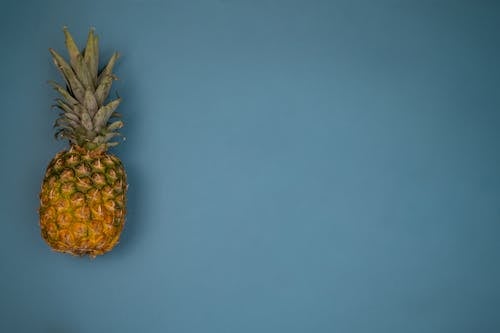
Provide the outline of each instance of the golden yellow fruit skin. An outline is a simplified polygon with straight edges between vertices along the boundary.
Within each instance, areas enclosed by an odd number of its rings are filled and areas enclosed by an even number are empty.
[[[74,146],[69,150],[63,151],[57,154],[47,167],[40,194],[40,207],[39,211],[41,234],[45,241],[56,251],[80,256],[87,255],[94,257],[108,252],[117,244],[125,222],[127,185],[125,171],[121,162],[116,156],[102,151],[91,151]]]

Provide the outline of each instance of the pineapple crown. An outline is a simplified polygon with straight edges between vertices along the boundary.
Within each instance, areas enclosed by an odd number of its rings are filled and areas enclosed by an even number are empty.
[[[53,81],[49,82],[60,95],[56,100],[56,106],[61,112],[54,125],[57,130],[54,136],[59,139],[68,139],[71,145],[75,145],[90,150],[101,149],[105,150],[109,147],[116,145],[120,142],[110,142],[113,138],[120,135],[117,130],[123,126],[123,122],[119,120],[112,121],[110,120],[121,116],[115,111],[121,101],[119,97],[105,104],[113,81],[118,78],[111,72],[119,55],[115,52],[102,70],[98,70],[99,53],[98,38],[94,33],[94,28],[90,29],[85,49],[80,52],[73,38],[66,27],[64,27],[65,42],[69,55],[69,63],[53,49],[49,49],[55,64],[65,80],[66,88]]]

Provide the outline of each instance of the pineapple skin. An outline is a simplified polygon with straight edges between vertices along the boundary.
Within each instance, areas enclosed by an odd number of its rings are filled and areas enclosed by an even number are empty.
[[[48,165],[41,188],[39,213],[40,219],[41,235],[50,247],[56,251],[79,256],[88,255],[92,257],[103,254],[111,250],[117,244],[125,222],[126,206],[126,194],[127,186],[125,170],[122,163],[117,157],[102,150],[89,150],[74,145],[68,150],[59,152]]]

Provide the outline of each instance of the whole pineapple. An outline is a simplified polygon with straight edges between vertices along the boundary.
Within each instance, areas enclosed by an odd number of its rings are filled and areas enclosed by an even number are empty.
[[[125,171],[121,162],[117,157],[106,152],[108,148],[119,143],[109,141],[118,135],[117,130],[123,126],[123,122],[119,120],[110,120],[120,116],[115,111],[120,102],[120,97],[106,104],[105,102],[115,77],[112,71],[119,54],[114,53],[105,67],[99,73],[98,68],[98,39],[91,28],[85,48],[81,54],[68,29],[64,28],[65,40],[70,60],[69,65],[55,50],[49,49],[55,64],[65,80],[66,88],[54,82],[50,83],[60,95],[56,107],[62,111],[54,126],[58,128],[55,137],[69,140],[70,148],[58,153],[48,165],[41,188],[39,213],[40,219],[41,235],[54,250],[75,255],[87,255],[94,257],[110,251],[118,242],[125,220],[126,191],[127,187]]]

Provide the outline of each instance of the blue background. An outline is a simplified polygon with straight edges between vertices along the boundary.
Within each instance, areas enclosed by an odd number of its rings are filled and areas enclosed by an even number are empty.
[[[500,3],[496,1],[159,1],[2,1],[0,9],[1,190],[0,195],[0,332],[90,332],[387,332],[500,332]],[[57,113],[49,109],[56,95],[45,82],[50,79],[60,80],[47,50],[51,46],[64,53],[62,26],[67,25],[82,46],[90,25],[97,27],[104,59],[117,49],[123,55],[115,71],[120,78],[114,88],[123,98],[126,142],[113,151],[124,160],[129,176],[129,214],[121,242],[114,251],[96,260],[52,253],[39,235],[37,210],[39,186],[47,163],[66,143],[53,140],[52,123]]]

